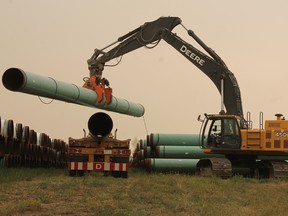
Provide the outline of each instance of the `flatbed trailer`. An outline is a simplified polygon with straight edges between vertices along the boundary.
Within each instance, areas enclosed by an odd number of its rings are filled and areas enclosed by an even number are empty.
[[[69,138],[68,157],[68,168],[70,176],[83,176],[85,173],[85,171],[103,171],[105,176],[111,175],[117,177],[127,178],[128,176],[129,163],[131,151],[130,148],[130,139],[124,140],[119,140],[112,137],[98,139],[94,137],[91,136],[79,139]]]

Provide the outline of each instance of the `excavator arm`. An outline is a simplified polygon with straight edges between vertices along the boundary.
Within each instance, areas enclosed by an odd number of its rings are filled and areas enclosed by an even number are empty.
[[[118,40],[102,49],[95,49],[95,51],[91,58],[87,61],[88,63],[88,67],[90,71],[90,76],[95,75],[100,78],[104,69],[105,63],[113,59],[144,46],[146,46],[150,44],[159,42],[162,38],[161,39],[161,34],[162,30],[166,29],[170,31],[176,26],[181,23],[181,19],[177,17],[162,17],[152,22],[148,22],[132,31],[118,38]],[[115,44],[119,43],[118,45],[108,51],[104,51]]]
[[[227,67],[222,59],[211,49],[203,42],[197,36],[192,30],[187,30],[181,23],[181,19],[177,17],[162,17],[152,22],[148,22],[132,31],[118,38],[118,40],[102,49],[96,49],[92,57],[87,61],[90,72],[90,77],[94,76],[95,77],[102,78],[102,73],[107,62],[144,46],[153,45],[157,45],[160,41],[162,39],[168,43],[211,79],[221,94],[226,109],[226,113],[232,115],[237,115],[243,118],[243,114],[240,90],[236,79],[231,71]],[[180,24],[183,26],[187,32],[208,54],[208,55],[202,52],[190,44],[186,42],[174,33],[172,32],[173,28]],[[108,50],[111,46],[115,46],[112,49]]]

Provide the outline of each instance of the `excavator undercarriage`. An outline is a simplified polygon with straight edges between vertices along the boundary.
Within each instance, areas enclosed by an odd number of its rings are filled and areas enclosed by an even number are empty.
[[[246,165],[242,165],[236,164],[234,160],[230,160],[226,158],[204,158],[198,162],[196,171],[196,175],[205,177],[209,176],[213,176],[218,177],[225,179],[232,177],[234,175],[242,175],[241,170],[245,169],[250,171],[248,176],[246,173],[246,177],[250,177],[259,179],[268,178],[288,178],[288,163],[285,161],[255,160],[245,161]]]

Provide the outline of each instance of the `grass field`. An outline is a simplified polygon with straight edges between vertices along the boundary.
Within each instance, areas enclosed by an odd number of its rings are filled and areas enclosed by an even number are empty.
[[[106,215],[138,215],[214,215],[250,215],[268,216],[277,215],[288,215],[288,180],[260,180],[244,178],[236,176],[231,179],[225,180],[214,178],[203,178],[194,176],[173,174],[149,174],[139,169],[130,169],[128,179],[108,177],[103,176],[101,172],[88,173],[85,177],[69,177],[66,169],[11,169],[0,169],[0,215]]]

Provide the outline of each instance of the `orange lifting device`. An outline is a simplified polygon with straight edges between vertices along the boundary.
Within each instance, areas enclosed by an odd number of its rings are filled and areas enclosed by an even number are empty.
[[[83,86],[85,88],[95,91],[97,95],[97,100],[96,104],[99,104],[103,99],[103,94],[105,95],[106,101],[106,105],[110,104],[112,100],[112,88],[109,87],[109,81],[105,78],[101,78],[100,81],[98,81],[96,76],[90,76],[92,77],[83,79],[85,82]]]

